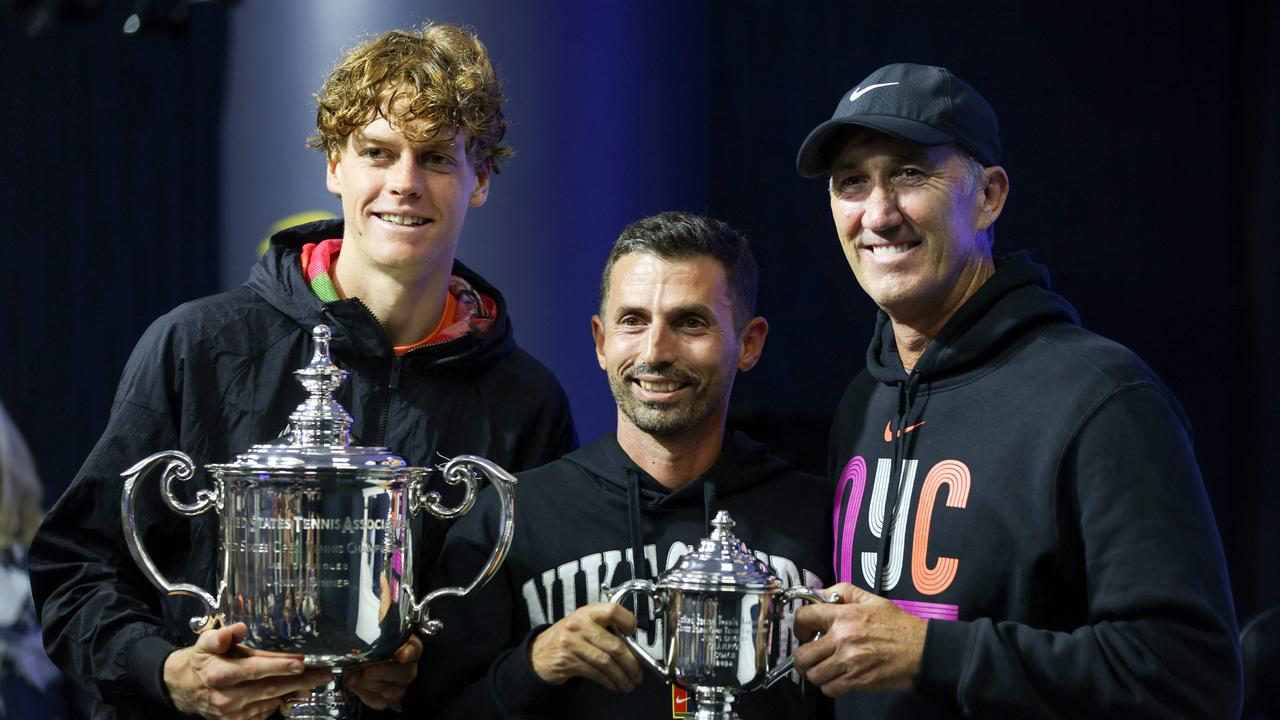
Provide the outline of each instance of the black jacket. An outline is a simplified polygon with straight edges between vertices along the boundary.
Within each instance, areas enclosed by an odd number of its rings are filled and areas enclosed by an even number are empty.
[[[388,336],[363,304],[353,299],[323,303],[312,294],[300,270],[300,245],[343,235],[340,220],[295,227],[278,234],[244,287],[184,304],[156,321],[145,333],[128,361],[115,398],[107,428],[67,492],[49,512],[30,550],[33,591],[40,609],[47,651],[59,666],[99,700],[98,717],[155,717],[174,713],[162,680],[163,662],[173,648],[195,642],[187,622],[202,606],[186,599],[162,599],[137,568],[123,540],[120,515],[121,471],[155,451],[178,448],[200,465],[230,460],[253,445],[277,438],[305,393],[291,375],[312,357],[311,329],[320,322],[331,326],[333,360],[350,374],[335,396],[353,417],[352,436],[357,444],[388,447],[414,465],[438,464],[442,456],[477,453],[515,471],[536,466],[560,456],[577,444],[566,399],[553,374],[515,345],[508,312],[498,291],[458,262],[452,271],[498,303],[498,321],[486,336],[472,334],[395,357]],[[155,490],[138,493],[139,529],[154,560],[170,581],[185,580],[215,592],[217,525],[213,512],[186,520],[161,505]],[[191,491],[208,482],[200,472]]]
[[[1075,310],[1049,289],[1047,272],[1021,254],[998,261],[996,272],[931,341],[912,373],[904,372],[887,317],[882,312],[863,373],[852,382],[840,405],[830,441],[833,472],[837,477],[836,577],[879,592],[929,622],[916,692],[884,695],[847,695],[836,704],[844,718],[1187,718],[1237,717],[1241,671],[1234,613],[1221,544],[1192,449],[1189,427],[1180,406],[1149,368],[1128,350],[1079,327]]]
[[[546,684],[534,673],[526,651],[536,634],[579,607],[599,601],[601,583],[614,587],[634,576],[631,563],[637,544],[647,561],[639,574],[654,579],[711,533],[710,520],[719,509],[728,511],[736,524],[732,531],[770,565],[785,585],[827,586],[830,563],[830,484],[822,478],[800,472],[739,432],[727,435],[721,457],[711,469],[689,485],[671,493],[631,461],[611,434],[543,468],[520,475],[516,493],[517,520],[512,550],[496,577],[473,597],[442,600],[432,611],[446,625],[440,635],[428,639],[415,696],[405,707],[431,717],[672,718],[673,690],[647,670],[644,682],[628,695],[616,694],[591,681],[576,678],[559,687]],[[447,538],[436,584],[459,584],[472,578],[493,545],[498,512],[496,497],[486,491],[473,514],[455,524]],[[821,695],[813,686],[801,687],[796,672],[768,689],[740,696],[735,709],[745,718],[812,718]],[[638,639],[657,658],[662,632],[642,609]],[[778,636],[788,656],[795,644],[788,615]]]

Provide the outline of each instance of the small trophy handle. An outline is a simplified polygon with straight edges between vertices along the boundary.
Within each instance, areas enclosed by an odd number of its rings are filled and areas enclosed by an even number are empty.
[[[443,469],[444,478],[452,484],[466,484],[466,497],[456,508],[444,508],[439,503],[439,494],[434,492],[421,496],[419,504],[437,517],[450,518],[466,513],[473,506],[476,496],[476,469],[488,479],[499,499],[501,513],[498,539],[485,566],[466,588],[458,586],[443,587],[430,592],[420,602],[415,602],[413,590],[407,584],[403,585],[410,607],[410,618],[418,624],[421,632],[426,635],[433,635],[443,628],[441,621],[429,617],[429,605],[439,598],[448,596],[463,597],[486,584],[496,572],[507,555],[513,538],[514,526],[514,487],[518,480],[498,465],[484,458],[470,455],[460,455],[449,461]]]
[[[643,579],[632,579],[613,589],[605,586],[601,588],[601,595],[606,596],[609,602],[619,604],[628,594],[637,593],[646,595],[654,604],[656,608],[662,608],[663,604],[656,584],[649,580]],[[641,662],[645,666],[665,680],[669,680],[670,672],[666,662],[660,662],[654,658],[635,640],[633,636],[619,633],[621,638]]]
[[[135,492],[140,482],[158,466],[167,461],[163,471],[160,491],[162,499],[173,511],[186,516],[197,516],[212,507],[221,509],[223,502],[220,482],[211,490],[199,490],[193,503],[182,503],[172,493],[172,483],[175,478],[186,481],[194,477],[194,463],[187,454],[177,451],[165,451],[151,455],[120,474],[125,480],[121,503],[121,511],[125,540],[131,555],[153,585],[167,596],[191,596],[203,601],[211,615],[193,617],[189,622],[193,631],[198,631],[208,625],[212,614],[217,612],[218,602],[212,595],[197,585],[185,583],[171,583],[159,570],[145,549],[135,518]]]
[[[800,600],[807,603],[820,604],[836,602],[838,598],[834,593],[827,597],[806,586],[793,586],[783,591],[779,598],[779,607],[783,607],[795,600]],[[794,656],[789,656],[766,674],[761,687],[768,688],[786,675],[794,668]],[[821,637],[819,633],[814,639]]]

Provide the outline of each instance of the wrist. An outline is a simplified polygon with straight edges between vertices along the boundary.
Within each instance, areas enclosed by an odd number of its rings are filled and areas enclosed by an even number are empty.
[[[166,657],[162,666],[162,687],[169,705],[179,712],[186,714],[191,714],[195,711],[185,703],[185,695],[182,691],[181,680],[190,672],[190,648],[174,648]]]
[[[539,644],[543,639],[545,627],[532,632],[526,646],[525,658],[529,666],[538,679],[545,683],[558,684],[545,672],[545,668],[540,667],[538,660],[538,652]]]

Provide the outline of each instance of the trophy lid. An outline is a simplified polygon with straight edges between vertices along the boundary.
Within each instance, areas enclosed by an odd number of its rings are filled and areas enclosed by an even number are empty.
[[[781,580],[730,531],[735,524],[726,510],[720,510],[712,521],[713,531],[710,537],[702,539],[697,550],[686,554],[675,567],[663,575],[660,584],[687,590],[736,590],[771,591],[781,588]]]
[[[278,442],[255,445],[229,463],[209,465],[208,469],[223,473],[250,473],[270,471],[274,474],[291,470],[348,469],[358,471],[361,475],[394,477],[408,464],[384,447],[363,447],[350,445],[350,427],[353,419],[333,397],[333,393],[347,377],[347,373],[332,362],[330,352],[331,329],[321,323],[313,329],[315,348],[310,364],[293,372],[310,396],[290,414],[290,425]]]

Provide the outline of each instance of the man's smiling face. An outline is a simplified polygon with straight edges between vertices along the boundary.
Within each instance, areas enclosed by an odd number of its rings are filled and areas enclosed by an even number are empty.
[[[831,164],[830,204],[838,236],[847,259],[860,285],[875,303],[895,319],[927,319],[930,314],[953,305],[949,296],[965,286],[966,273],[973,273],[990,254],[990,243],[984,232],[993,221],[978,211],[981,177],[974,177],[973,167],[956,145],[921,146],[866,129],[858,129],[849,136]]]
[[[362,268],[398,275],[421,276],[446,258],[451,262],[468,208],[482,205],[487,198],[489,175],[488,167],[475,168],[467,155],[467,131],[444,127],[420,142],[411,140],[380,116],[349,136],[341,154],[328,160],[327,189],[341,196],[345,225],[341,263],[356,263]]]
[[[676,436],[699,429],[723,427],[730,391],[737,371],[749,369],[758,357],[764,335],[762,318],[752,319],[743,333],[735,332],[732,301],[723,268],[715,258],[704,256],[668,261],[648,253],[638,252],[622,256],[613,265],[603,314],[592,319],[598,362],[606,372],[619,412],[619,425],[627,424],[654,437]]]

